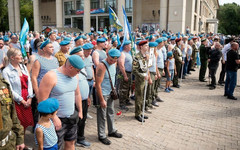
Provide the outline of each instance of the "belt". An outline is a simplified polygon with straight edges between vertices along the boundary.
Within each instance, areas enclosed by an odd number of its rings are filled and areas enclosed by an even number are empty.
[[[87,81],[92,81],[93,79],[94,78],[90,79],[87,79]]]
[[[5,146],[10,139],[11,134],[12,136],[12,131],[9,131],[8,135],[2,140],[0,142],[0,147],[1,147]]]

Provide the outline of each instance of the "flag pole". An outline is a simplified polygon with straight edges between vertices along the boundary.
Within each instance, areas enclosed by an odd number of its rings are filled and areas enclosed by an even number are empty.
[[[145,83],[144,94],[143,109],[142,110],[142,124],[143,126],[144,117],[145,107],[146,97],[148,82],[148,68],[147,70],[147,79],[145,79]]]

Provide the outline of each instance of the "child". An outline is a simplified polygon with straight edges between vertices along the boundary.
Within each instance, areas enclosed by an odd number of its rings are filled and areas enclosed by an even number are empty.
[[[58,146],[57,143],[58,139],[57,135],[55,131],[55,127],[51,119],[55,116],[59,107],[59,103],[57,99],[53,98],[49,98],[39,103],[37,108],[41,116],[36,126],[35,131],[35,141],[38,146],[38,149],[41,150],[58,150]]]
[[[167,63],[166,68],[167,66],[166,72],[167,70],[166,75],[167,79],[166,83],[166,87],[165,92],[170,93],[170,91],[174,91],[174,90],[170,88],[171,81],[173,80],[174,72],[176,76],[176,73],[177,75],[175,63],[175,59],[172,57],[173,55],[172,51],[169,51],[167,54],[168,60],[167,58]]]

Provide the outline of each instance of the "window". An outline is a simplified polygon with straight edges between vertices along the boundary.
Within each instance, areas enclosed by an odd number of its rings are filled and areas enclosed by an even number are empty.
[[[104,0],[104,4],[105,12],[108,12],[109,11],[108,7],[110,6],[115,12],[116,10],[116,0]]]
[[[67,25],[71,25],[71,18],[65,18],[65,27]]]
[[[101,8],[100,7],[100,0],[91,0],[91,9]]]
[[[77,0],[76,3],[76,10],[81,10],[79,9],[84,10],[84,0]]]
[[[196,27],[197,21],[196,23],[197,19],[197,17],[198,16],[194,15],[194,31],[196,31]]]
[[[131,13],[132,12],[133,4],[132,5],[133,0],[125,0],[125,9],[127,13]]]
[[[198,1],[199,0],[195,0],[195,13],[197,13],[197,7],[198,3],[197,5]]]
[[[64,2],[64,9],[65,15],[71,15],[73,8],[73,2],[71,1],[67,1],[69,2]]]

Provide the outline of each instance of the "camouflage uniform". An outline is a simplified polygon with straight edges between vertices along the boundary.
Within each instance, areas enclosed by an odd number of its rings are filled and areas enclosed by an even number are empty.
[[[176,45],[173,50],[173,55],[175,60],[176,70],[177,74],[175,75],[174,76],[173,81],[173,85],[175,86],[179,85],[178,83],[178,79],[181,73],[181,64],[183,63],[181,51]]]
[[[194,68],[196,62],[196,59],[197,55],[196,55],[198,51],[196,44],[193,44],[192,47],[192,60],[191,69],[195,69]]]
[[[61,67],[64,63],[65,65],[65,63],[67,59],[64,53],[60,50],[61,51],[58,51],[55,55],[55,56],[57,59],[59,63],[59,67]]]
[[[24,143],[24,131],[22,126],[21,126],[16,113],[14,102],[12,99],[12,97],[9,85],[0,75],[0,149],[3,150],[14,150],[16,149],[16,145],[20,145]]]
[[[131,83],[131,74],[130,72],[126,72],[128,79],[127,83],[126,81],[124,81],[123,73],[122,75],[121,70],[118,76],[119,82],[119,100],[120,106],[125,106],[128,101],[129,103],[129,95]]]
[[[138,53],[137,53],[133,60],[133,73],[135,76],[135,109],[135,115],[136,117],[141,115],[142,111],[143,102],[144,98],[144,93],[145,81],[145,77],[147,74],[147,58],[143,56],[141,52],[140,52]]]

